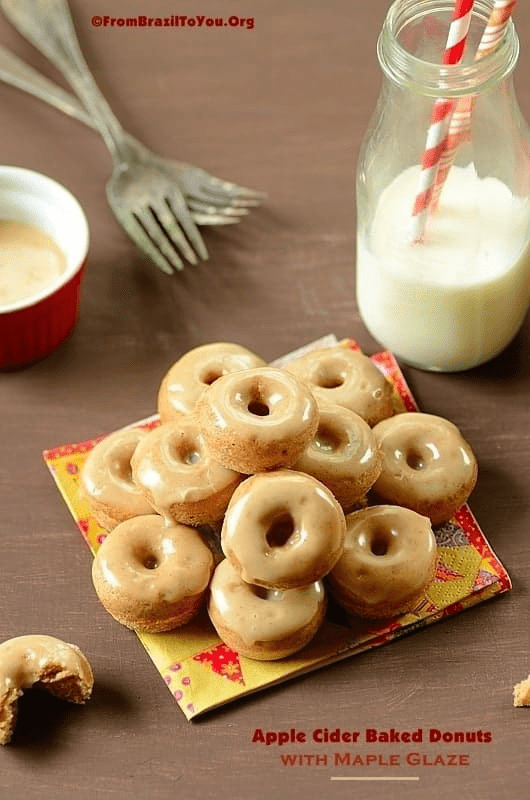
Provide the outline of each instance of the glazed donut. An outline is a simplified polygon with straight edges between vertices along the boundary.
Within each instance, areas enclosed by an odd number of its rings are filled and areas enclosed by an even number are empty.
[[[347,529],[343,555],[327,578],[332,596],[348,613],[374,619],[392,617],[410,610],[420,601],[433,578],[436,561],[436,543],[429,519],[410,510],[396,506],[384,505],[371,507],[346,515]]]
[[[194,415],[188,415],[152,430],[138,445],[131,462],[133,478],[143,491],[152,508],[168,521],[193,525],[210,524],[222,517],[233,491],[242,479],[241,475],[225,467],[213,460],[201,434]]]
[[[295,375],[309,386],[318,401],[324,403],[331,403],[348,408],[358,414],[371,426],[394,414],[393,387],[371,360],[362,353],[339,344],[334,346],[310,352],[286,364],[284,368]]]
[[[172,365],[162,380],[158,395],[158,410],[162,423],[192,411],[198,399],[209,385],[223,375],[242,370],[266,365],[265,361],[244,347],[236,344],[220,342],[206,344],[195,348],[184,354],[176,363]]]
[[[272,367],[264,367],[225,375],[211,385],[198,402],[197,409],[202,433],[215,458],[224,465],[239,472],[248,474],[290,466],[299,458],[316,431],[318,423],[318,412],[316,402],[309,389],[288,373]]]
[[[435,525],[449,520],[455,512],[466,502],[476,483],[477,477],[477,463],[471,447],[464,439],[456,426],[444,418],[420,412],[407,412],[383,421],[373,429],[383,456],[382,471],[373,488],[376,493],[383,501],[407,507],[430,518]]]
[[[79,490],[81,498],[87,503],[93,516],[102,528],[108,531],[112,530],[117,524],[129,518],[142,514],[153,513],[152,509],[140,488],[133,481],[131,470],[131,458],[137,446],[148,434],[146,430],[138,428],[125,428],[112,433],[96,444],[87,457],[81,473]]]
[[[345,509],[351,508],[364,497],[379,475],[381,468],[382,458],[374,434],[368,424],[356,413],[346,408],[335,405],[319,403],[319,424],[316,434],[293,469],[312,475],[326,486]]]
[[[203,602],[214,567],[213,554],[197,529],[182,525],[168,525],[159,515],[147,515],[128,520],[115,528],[98,549],[92,565],[92,577],[95,590],[102,605],[118,622],[133,630],[153,633],[172,630],[188,622],[199,610]]]
[[[257,474],[244,481],[233,494],[225,516],[221,536],[221,545],[224,554],[244,581],[270,589],[285,590],[303,586],[319,580],[330,571],[342,553],[345,531],[345,519],[342,509],[328,489],[313,477],[291,470],[280,470],[275,472]]]
[[[299,588],[282,591],[268,590],[249,584],[242,580],[228,560],[224,559],[217,567],[211,582],[208,610],[212,622],[221,640],[241,655],[252,659],[268,661],[280,659],[299,651],[313,638],[323,621],[326,607],[325,591],[321,581]]]
[[[0,646],[0,744],[7,744],[11,739],[15,728],[18,706],[18,700],[25,690],[36,685],[63,699],[80,704],[85,703],[90,697],[94,681],[92,670],[85,656],[77,646],[48,635],[23,635],[3,642]]]

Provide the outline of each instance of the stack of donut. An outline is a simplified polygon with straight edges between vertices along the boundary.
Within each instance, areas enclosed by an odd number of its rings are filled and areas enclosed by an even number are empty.
[[[182,356],[168,371],[157,394],[161,425],[150,431],[128,428],[105,437],[89,454],[82,473],[81,492],[98,523],[109,533],[95,557],[92,572],[95,589],[106,610],[124,625],[139,631],[166,632],[186,623],[205,605],[219,637],[242,655],[261,660],[279,659],[298,651],[311,640],[324,620],[327,590],[348,613],[373,618],[394,616],[415,607],[433,577],[436,549],[432,525],[448,520],[466,500],[475,485],[477,470],[473,453],[454,425],[436,416],[418,413],[396,413],[392,385],[365,355],[342,345],[309,352],[278,370],[240,345],[217,343],[200,346]],[[215,558],[201,525],[220,530],[221,560]]]

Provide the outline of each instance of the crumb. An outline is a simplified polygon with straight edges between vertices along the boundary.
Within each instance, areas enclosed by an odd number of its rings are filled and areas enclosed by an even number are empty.
[[[514,697],[513,705],[516,707],[530,706],[530,675],[526,679],[515,685],[513,691],[513,699]]]

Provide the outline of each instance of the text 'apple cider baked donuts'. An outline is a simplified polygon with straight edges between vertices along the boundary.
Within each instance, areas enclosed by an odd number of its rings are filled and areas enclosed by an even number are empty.
[[[211,583],[208,610],[210,618],[220,638],[241,655],[252,659],[269,661],[284,658],[302,649],[313,639],[324,619],[326,607],[326,599],[323,583],[319,581],[302,587],[285,590],[269,590],[244,582],[227,558],[217,566]]]
[[[319,580],[331,570],[342,553],[345,533],[345,518],[341,507],[327,488],[311,476],[291,470],[280,470],[274,472],[258,474],[246,479],[234,493],[225,515],[221,536],[221,547],[226,557],[244,581],[270,589],[290,589],[303,586]]]
[[[263,367],[225,375],[213,383],[198,401],[197,410],[202,434],[214,458],[226,466],[238,472],[249,474],[291,466],[301,455],[316,431],[318,424],[318,411],[316,402],[310,390],[295,377],[279,368]]]
[[[109,531],[122,521],[138,515],[152,513],[153,510],[141,488],[132,479],[131,460],[138,444],[148,435],[146,430],[135,428],[125,428],[110,434],[96,444],[87,457],[81,473],[80,486],[80,495],[89,507],[94,518],[105,530]]]
[[[373,486],[374,491],[383,501],[406,507],[430,518],[431,522],[436,525],[449,520],[456,511],[467,501],[477,481],[477,462],[471,447],[454,424],[446,419],[434,415],[418,412],[408,412],[383,421],[373,428],[383,457],[381,474]]]
[[[240,474],[218,463],[213,457],[201,433],[195,415],[187,415],[152,430],[139,444],[132,459],[132,472],[136,483],[141,488],[153,509],[168,521],[192,525],[211,524],[221,519],[233,492],[242,479]]]
[[[172,630],[185,624],[198,613],[204,601],[214,567],[213,553],[198,530],[184,525],[169,525],[159,515],[149,515],[129,520],[117,526],[101,545],[95,556],[92,567],[92,577],[95,590],[102,605],[118,622],[133,630],[153,633]]]
[[[187,352],[168,370],[161,383],[158,394],[158,411],[162,422],[166,422],[193,411],[195,404],[207,387],[221,376],[246,369],[265,366],[265,361],[260,357],[241,345],[224,342],[217,342],[201,345]]]
[[[25,690],[35,686],[43,689],[60,698],[76,704],[85,703],[91,696],[94,680],[91,667],[87,659],[77,646],[48,635],[24,635],[7,640],[0,644],[0,744],[6,744],[11,740],[16,722],[19,698]]]
[[[335,600],[350,614],[374,619],[392,617],[409,611],[421,600],[434,575],[437,549],[435,539],[429,519],[410,510],[396,506],[384,505],[367,508],[353,512],[346,517],[347,528],[343,554],[326,579]]]
[[[372,361],[362,353],[339,345],[310,352],[286,364],[285,369],[295,375],[302,381],[308,385],[319,402],[337,404],[358,413],[370,426],[394,414],[393,386]]]

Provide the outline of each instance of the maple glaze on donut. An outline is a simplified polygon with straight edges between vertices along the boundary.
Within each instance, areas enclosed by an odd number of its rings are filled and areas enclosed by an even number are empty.
[[[208,610],[213,624],[222,640],[241,655],[258,660],[277,660],[292,654],[305,647],[315,635],[323,621],[326,608],[325,590],[321,581],[305,586],[282,591],[268,590],[244,582],[229,561],[225,559],[217,566],[211,583]]]
[[[377,495],[386,502],[408,507],[430,518],[433,524],[439,524],[448,520],[466,502],[476,483],[477,477],[477,462],[471,447],[454,424],[444,418],[420,412],[408,412],[383,421],[373,429],[383,456],[382,471],[373,488]]]
[[[393,389],[391,384],[373,362],[366,355],[339,344],[334,346],[310,352],[297,359],[286,364],[285,369],[291,372],[308,385],[320,403],[331,403],[348,408],[358,414],[371,426],[394,413]]]
[[[88,455],[83,467],[80,480],[80,495],[88,505],[94,518],[105,530],[110,531],[119,523],[134,516],[152,513],[153,509],[142,491],[133,480],[131,468],[131,460],[137,446],[148,434],[146,430],[138,428],[125,428],[112,433],[97,443]]]
[[[375,436],[367,423],[357,414],[349,409],[331,404],[319,404],[319,424],[316,434],[306,448],[302,456],[292,468],[311,475],[328,487],[339,503],[347,510],[363,499],[380,474],[382,459]]]
[[[316,402],[309,389],[290,374],[282,370],[270,367],[263,367],[225,375],[212,384],[199,401],[197,407],[202,434],[213,455],[219,462],[236,471],[248,474],[290,466],[298,459],[316,431],[318,423],[318,411]]]
[[[143,491],[153,509],[169,521],[193,525],[209,524],[221,519],[234,489],[242,479],[241,475],[215,461],[200,432],[195,415],[187,415],[152,430],[139,444],[131,461],[134,480]]]
[[[281,470],[273,472],[257,474],[244,481],[233,494],[225,516],[221,536],[221,544],[224,554],[245,582],[273,589],[292,589],[319,580],[330,571],[342,553],[345,531],[344,513],[330,491],[320,482],[308,475],[290,470]]]
[[[188,622],[199,610],[202,605],[214,567],[214,556],[197,529],[182,525],[169,525],[159,515],[147,515],[128,520],[116,527],[99,548],[93,561],[92,577],[95,590],[103,606],[118,622],[136,631],[157,632],[171,630]]]
[[[206,388],[223,375],[242,370],[266,365],[265,361],[260,357],[241,345],[225,342],[216,342],[202,345],[190,350],[172,365],[162,380],[158,395],[158,409],[162,423],[166,422],[193,411],[195,404]]]
[[[370,507],[352,513],[346,516],[347,529],[343,554],[327,578],[331,592],[338,603],[350,614],[371,618],[383,618],[395,616],[411,609],[420,601],[433,577],[436,561],[436,543],[429,519],[409,509],[388,505]]]
[[[74,703],[84,703],[89,699],[93,687],[94,679],[91,667],[87,659],[78,647],[52,636],[35,634],[19,636],[0,643],[0,744],[6,744],[10,741],[14,731],[17,716],[18,700],[25,690],[36,684],[40,687],[61,698]]]

